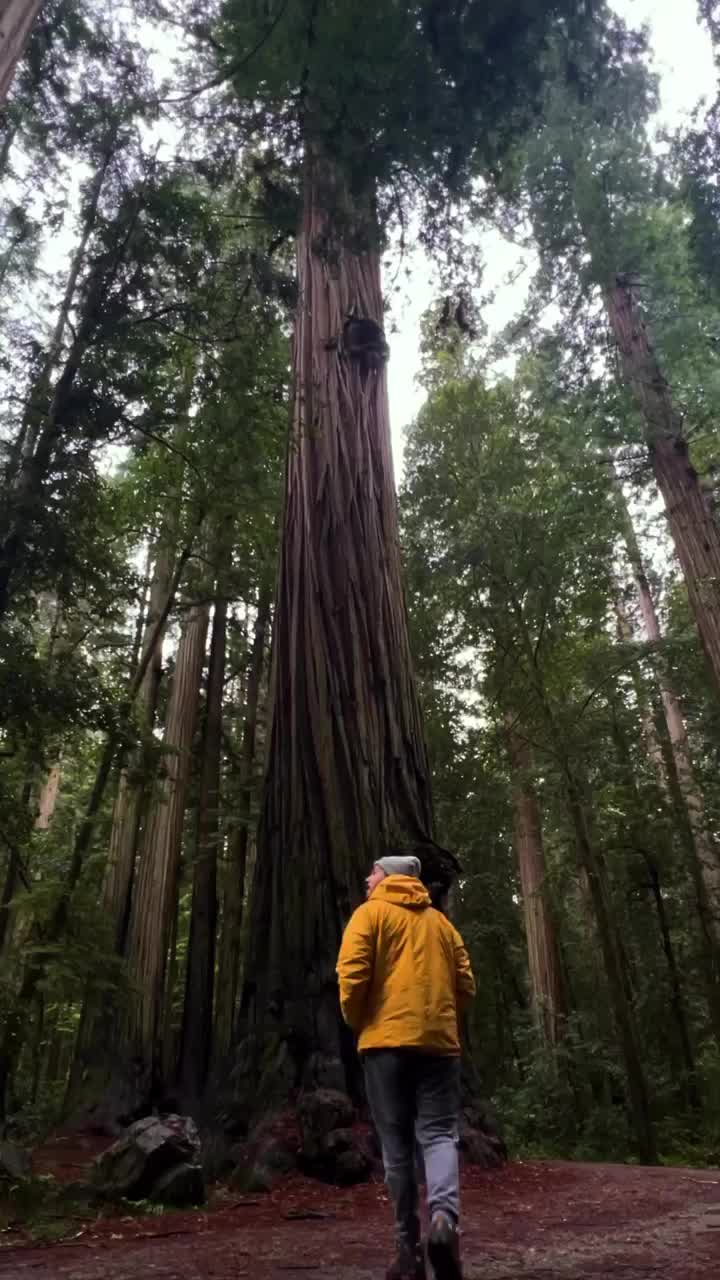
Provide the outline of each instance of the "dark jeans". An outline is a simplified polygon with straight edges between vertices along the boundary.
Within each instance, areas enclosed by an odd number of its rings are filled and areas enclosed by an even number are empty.
[[[416,1140],[423,1153],[430,1215],[442,1209],[456,1223],[459,1216],[459,1173],[456,1141],[460,1092],[460,1059],[401,1049],[369,1051],[364,1056],[367,1097],[382,1149],[386,1182],[395,1210],[399,1241],[414,1247],[420,1239],[415,1153]]]

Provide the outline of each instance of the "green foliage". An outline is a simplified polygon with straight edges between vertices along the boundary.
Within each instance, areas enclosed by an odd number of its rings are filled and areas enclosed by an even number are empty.
[[[556,400],[542,364],[528,363],[516,381],[489,389],[470,372],[436,385],[410,434],[402,509],[415,647],[426,698],[441,839],[459,852],[464,868],[455,909],[470,947],[483,997],[473,1016],[472,1039],[479,1067],[518,1152],[623,1159],[631,1145],[624,1080],[594,929],[576,858],[567,798],[567,777],[579,778],[623,943],[663,1149],[698,1140],[698,1117],[688,1109],[676,1025],[666,1017],[672,991],[648,880],[647,857],[657,866],[697,1047],[712,1043],[702,993],[702,958],[685,837],[646,753],[641,706],[652,697],[653,654],[617,636],[611,611],[622,563],[618,561],[621,528],[607,465],[600,454],[584,396]],[[537,1036],[530,1014],[521,891],[514,856],[512,770],[505,751],[503,725],[509,713],[530,743],[543,827],[546,885],[561,935],[562,967],[571,1007],[562,1040],[552,1052]],[[702,1057],[702,1093],[713,1117],[711,1065]],[[705,773],[709,805],[717,789]],[[596,397],[595,414],[605,419]]]
[[[463,863],[453,907],[471,950],[481,992],[469,1026],[474,1055],[515,1152],[624,1159],[631,1148],[626,1080],[567,795],[576,788],[604,875],[664,1159],[716,1160],[720,1142],[720,1065],[711,1018],[687,817],[671,767],[665,788],[646,747],[650,723],[669,761],[656,679],[667,670],[677,685],[712,838],[720,828],[720,718],[648,480],[642,420],[616,377],[616,358],[602,318],[602,291],[622,272],[635,282],[710,500],[717,499],[719,390],[717,106],[659,153],[648,125],[659,94],[645,35],[628,31],[606,3],[299,0],[140,5],[128,30],[94,0],[47,2],[0,119],[0,429],[3,536],[22,515],[25,531],[13,565],[12,606],[0,624],[0,868],[10,900],[5,911],[0,1020],[12,1026],[24,971],[40,975],[23,1013],[10,1101],[15,1126],[32,1138],[60,1117],[84,1003],[128,1001],[127,970],[100,904],[113,826],[117,768],[96,809],[92,840],[77,866],[78,835],[108,735],[146,793],[169,762],[162,742],[181,618],[200,599],[229,601],[217,853],[229,881],[231,842],[261,768],[242,756],[253,622],[273,576],[290,396],[288,332],[297,294],[291,252],[309,157],[334,227],[356,249],[416,222],[453,297],[476,279],[466,219],[490,219],[538,255],[527,307],[499,340],[476,340],[443,327],[441,303],[423,324],[425,404],[410,434],[402,511],[409,605],[434,778],[438,837]],[[542,826],[546,895],[557,925],[568,1012],[556,1047],[542,1040],[532,1008],[524,907],[515,851],[517,771],[508,753],[508,723],[525,735]],[[147,617],[148,582],[159,547],[188,557],[168,627],[153,725],[124,704]],[[202,692],[180,866],[164,1044],[170,1076],[182,1028],[205,696]],[[641,642],[611,465],[618,464],[649,554],[666,637],[657,647]],[[185,91],[159,83],[150,48],[168,20],[180,34]],[[18,479],[62,392],[58,429],[28,513]],[[41,785],[59,763],[61,786],[47,830],[34,825]],[[668,946],[674,957],[696,1075],[683,1054]],[[510,354],[515,377],[499,381],[485,365]],[[703,17],[717,37],[716,6],[702,2]],[[636,631],[618,634],[617,608]]]
[[[239,4],[229,0],[222,6],[216,41],[223,50],[219,78],[231,80],[241,102],[241,124],[250,140],[272,145],[290,171],[298,171],[305,145],[325,158],[342,180],[349,200],[339,201],[334,182],[326,193],[326,201],[335,214],[360,213],[371,196],[381,227],[403,215],[408,190],[417,195],[425,208],[424,237],[431,242],[447,218],[449,199],[469,193],[476,174],[496,173],[515,136],[534,117],[542,76],[541,62],[548,32],[573,6],[560,0],[549,3],[438,4],[436,0],[406,5],[390,0],[317,4],[314,0],[290,0],[270,10],[265,3]]]

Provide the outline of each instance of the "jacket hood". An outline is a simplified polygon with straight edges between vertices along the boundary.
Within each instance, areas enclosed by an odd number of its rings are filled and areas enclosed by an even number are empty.
[[[424,909],[431,907],[431,901],[427,890],[424,885],[419,879],[405,875],[391,875],[385,877],[372,892],[370,900],[383,899],[393,904],[412,909]]]

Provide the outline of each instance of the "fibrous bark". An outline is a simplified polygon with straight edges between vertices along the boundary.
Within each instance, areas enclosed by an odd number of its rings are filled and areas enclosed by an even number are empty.
[[[345,1087],[352,1053],[340,1025],[334,967],[343,927],[361,896],[363,874],[389,841],[424,841],[431,837],[432,811],[427,757],[412,667],[401,578],[396,505],[389,432],[379,248],[369,199],[360,218],[327,164],[311,154],[307,161],[303,215],[297,243],[299,297],[293,352],[295,390],[293,442],[288,456],[284,522],[274,626],[267,771],[260,821],[244,1001],[245,1031],[260,1049],[273,1034],[281,1041],[285,1077],[273,1066],[277,1088],[319,1078]],[[350,315],[368,322],[366,349],[346,340]]]

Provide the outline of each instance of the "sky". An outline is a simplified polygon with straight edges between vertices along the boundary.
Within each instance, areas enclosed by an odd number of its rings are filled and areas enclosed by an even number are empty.
[[[710,38],[697,22],[697,0],[611,0],[613,7],[628,24],[637,27],[648,24],[655,67],[660,76],[661,103],[656,122],[658,128],[677,128],[692,112],[701,98],[714,96],[715,75]],[[423,394],[416,381],[419,370],[420,320],[434,297],[433,266],[421,252],[410,256],[407,266],[412,278],[391,309],[389,338],[391,350],[388,372],[393,453],[397,480],[401,480],[405,432],[422,404]],[[511,285],[505,282],[518,266],[518,251],[492,231],[483,237],[483,247],[486,264],[483,292],[495,292],[495,302],[484,312],[484,319],[492,331],[500,331],[523,306],[527,279]]]

